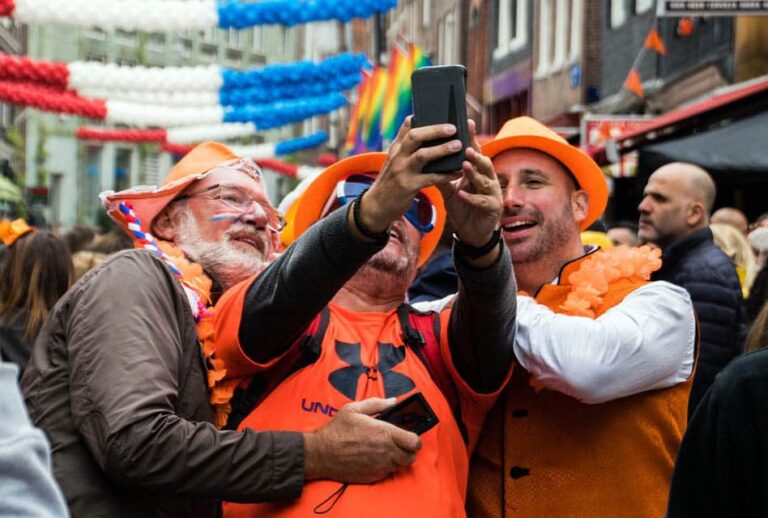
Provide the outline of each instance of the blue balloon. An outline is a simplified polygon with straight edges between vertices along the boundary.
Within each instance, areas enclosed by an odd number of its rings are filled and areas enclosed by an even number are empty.
[[[396,6],[398,0],[314,0],[310,1],[292,0],[264,0],[257,2],[242,3],[238,1],[219,0],[217,8],[219,19],[219,27],[225,29],[233,28],[240,29],[261,24],[279,24],[290,26],[316,21],[337,20],[346,22],[353,18],[366,18],[374,14],[383,13]]]

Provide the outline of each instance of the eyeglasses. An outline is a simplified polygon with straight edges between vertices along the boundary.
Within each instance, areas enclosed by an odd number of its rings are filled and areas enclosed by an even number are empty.
[[[416,228],[423,233],[427,233],[433,230],[435,226],[437,217],[437,212],[434,206],[427,196],[420,191],[415,197],[411,206],[405,214],[406,219]],[[334,208],[348,204],[368,190],[374,182],[374,178],[370,176],[360,174],[356,174],[348,177],[337,184],[333,195],[335,199]]]
[[[172,201],[175,202],[199,196],[206,196],[209,198],[229,207],[242,214],[248,211],[254,203],[260,206],[268,216],[268,223],[272,230],[280,231],[284,228],[286,223],[284,218],[279,212],[269,205],[256,200],[244,190],[234,186],[215,184],[198,191],[188,193],[178,197]]]

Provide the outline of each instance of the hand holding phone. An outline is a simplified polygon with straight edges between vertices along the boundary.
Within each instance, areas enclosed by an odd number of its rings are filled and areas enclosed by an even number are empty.
[[[436,415],[427,402],[422,393],[416,392],[398,403],[394,406],[380,413],[376,418],[394,425],[411,432],[421,435],[436,425],[439,421]]]
[[[427,142],[423,146],[428,147],[438,145],[457,138],[463,143],[460,151],[430,162],[421,171],[425,173],[449,173],[461,170],[465,155],[465,150],[468,145],[468,133],[466,107],[466,68],[460,65],[445,65],[419,68],[411,74],[414,115],[412,122],[413,128],[448,123],[457,127],[457,133],[452,136]]]

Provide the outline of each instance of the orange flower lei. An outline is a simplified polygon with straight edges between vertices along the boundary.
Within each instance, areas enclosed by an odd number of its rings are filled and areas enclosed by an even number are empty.
[[[226,371],[223,361],[215,357],[213,310],[211,303],[210,293],[212,282],[199,264],[189,261],[179,248],[168,242],[158,241],[159,248],[178,269],[182,274],[182,283],[186,290],[192,290],[196,296],[199,309],[196,313],[197,323],[197,331],[208,370],[208,385],[210,392],[209,400],[214,409],[214,423],[217,428],[221,428],[226,424],[228,416],[231,411],[231,399],[240,380],[225,380]]]
[[[615,248],[599,250],[583,261],[578,270],[571,274],[569,279],[572,289],[566,300],[559,308],[566,314],[595,318],[594,310],[602,304],[603,298],[607,292],[611,283],[624,279],[639,281],[649,280],[652,272],[658,270],[661,266],[661,249],[645,246],[631,248],[624,246],[620,246]]]

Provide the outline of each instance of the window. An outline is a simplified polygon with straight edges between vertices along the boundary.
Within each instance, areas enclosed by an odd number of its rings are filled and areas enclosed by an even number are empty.
[[[569,0],[556,0],[556,9],[554,13],[555,30],[554,37],[554,49],[553,66],[556,70],[560,68],[566,63],[567,47],[569,40]]]
[[[119,42],[131,45],[136,45],[137,39],[137,35],[136,31],[126,31],[121,29],[117,29],[115,33],[116,37]]]
[[[119,191],[124,190],[130,187],[131,157],[131,149],[118,148],[116,154],[114,169],[114,190]]]
[[[259,26],[254,26],[252,32],[252,50],[259,53],[263,52],[264,48],[264,36],[263,27]]]
[[[498,18],[496,47],[494,51],[494,57],[499,58],[525,46],[527,42],[527,20],[528,0],[498,0]]]
[[[458,60],[458,47],[457,43],[458,35],[456,27],[456,16],[454,11],[450,11],[447,15],[442,18],[438,23],[438,61],[442,64],[455,64]]]
[[[635,12],[638,14],[643,13],[647,11],[653,7],[655,3],[655,0],[635,0]]]
[[[584,9],[583,0],[572,0],[571,21],[571,26],[569,52],[569,58],[572,62],[578,60],[581,55],[583,36],[583,13]]]
[[[201,32],[202,40],[207,43],[216,43],[216,27],[210,27]]]
[[[544,76],[550,69],[552,65],[553,37],[553,26],[552,28],[553,17],[552,6],[553,0],[540,0],[539,4],[540,6],[538,25],[538,50],[537,59],[538,63],[535,75]]]
[[[452,11],[445,16],[445,35],[444,46],[441,52],[442,62],[445,64],[452,64],[456,63],[458,59],[456,49],[457,51],[457,35],[456,30],[455,15],[453,11]]]
[[[626,11],[625,0],[609,0],[609,14],[610,28],[613,29],[620,27],[626,21],[627,15]]]
[[[235,48],[239,48],[241,43],[241,38],[239,30],[230,28],[228,31],[228,46]]]
[[[431,20],[431,0],[422,0],[422,26],[427,28],[430,24]]]

